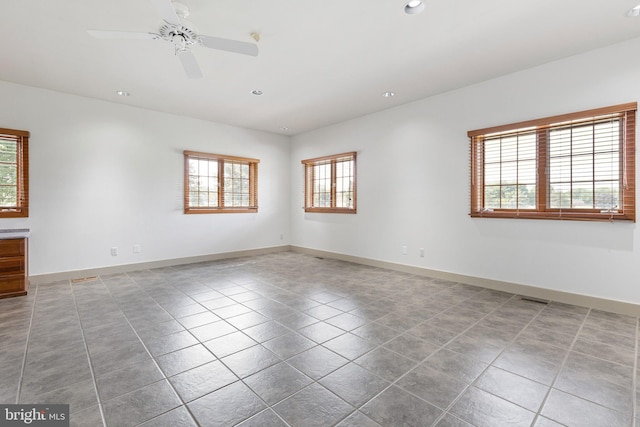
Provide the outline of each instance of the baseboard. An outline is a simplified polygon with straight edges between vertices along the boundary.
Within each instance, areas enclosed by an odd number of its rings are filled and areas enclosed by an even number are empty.
[[[632,303],[532,286],[477,277],[384,261],[302,247],[285,245],[281,246],[180,258],[161,260],[54,273],[29,276],[30,284],[38,284],[134,271],[139,270],[174,266],[242,257],[262,255],[271,253],[291,251],[386,269],[435,278],[512,293],[529,297],[582,306],[636,317],[640,317],[640,305]]]
[[[553,301],[633,316],[640,317],[640,305],[632,303],[579,294],[577,294],[539,287],[470,276],[413,266],[331,252],[296,246],[291,246],[292,251],[365,265],[430,277],[511,293],[534,298]]]
[[[144,262],[86,269],[29,276],[29,280],[31,284],[38,284],[49,283],[66,280],[70,280],[103,275],[114,274],[149,269],[174,266],[242,257],[262,255],[271,253],[282,252],[286,252],[292,250],[289,245],[280,246],[213,254],[180,258]]]

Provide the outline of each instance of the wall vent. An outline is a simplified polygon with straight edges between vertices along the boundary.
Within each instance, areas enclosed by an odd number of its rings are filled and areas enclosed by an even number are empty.
[[[533,302],[546,305],[550,302],[549,301],[533,297],[523,297],[519,298],[524,301]]]
[[[97,280],[97,276],[93,276],[89,277],[73,279],[71,281],[72,284],[81,283]]]

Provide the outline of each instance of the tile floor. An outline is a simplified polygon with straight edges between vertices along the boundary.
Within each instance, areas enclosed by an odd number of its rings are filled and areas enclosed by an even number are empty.
[[[112,275],[81,283],[59,282],[34,286],[27,297],[0,300],[0,403],[70,403],[73,426],[305,426],[571,426],[640,426],[636,419],[638,318],[557,303],[543,304],[526,301],[516,295],[291,252],[284,253]]]

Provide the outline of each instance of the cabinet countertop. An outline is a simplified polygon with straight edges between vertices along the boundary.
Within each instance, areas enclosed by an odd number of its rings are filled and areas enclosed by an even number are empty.
[[[30,230],[28,229],[0,229],[0,240],[5,239],[28,238],[30,235]]]

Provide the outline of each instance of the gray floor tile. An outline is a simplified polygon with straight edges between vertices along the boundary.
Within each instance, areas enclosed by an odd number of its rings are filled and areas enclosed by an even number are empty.
[[[381,425],[372,420],[361,412],[356,411],[350,415],[344,420],[335,427],[379,427]]]
[[[364,369],[358,365],[353,363],[349,363],[320,380],[321,384],[355,407],[359,407],[387,387],[390,383]]]
[[[346,333],[323,343],[323,346],[328,348],[338,354],[350,360],[353,360],[374,349],[376,346],[363,338],[350,333]]]
[[[181,403],[171,388],[167,381],[160,381],[127,394],[119,396],[103,403],[103,408],[107,425],[117,427],[125,425],[135,425],[141,423],[178,407]]]
[[[218,358],[222,358],[237,352],[248,348],[258,344],[258,343],[242,332],[238,331],[215,339],[204,342],[204,345]]]
[[[241,378],[246,377],[268,367],[280,362],[281,359],[261,345],[256,345],[221,359],[223,363],[237,375]]]
[[[474,385],[479,388],[532,411],[537,412],[540,408],[541,404],[549,389],[548,387],[525,378],[494,367],[489,367],[478,379]]]
[[[286,423],[271,409],[267,409],[242,422],[237,427],[288,427]]]
[[[417,365],[416,362],[384,348],[378,348],[355,360],[355,363],[361,366],[375,374],[389,381],[394,381]]]
[[[70,414],[70,427],[104,427],[104,421],[99,407],[96,405],[80,411]]]
[[[151,355],[158,356],[169,353],[184,348],[189,347],[193,345],[198,344],[198,340],[193,335],[187,331],[182,331],[176,333],[155,338],[145,343]]]
[[[432,369],[425,364],[421,364],[398,381],[397,385],[415,395],[440,408],[445,409],[465,390],[468,385],[466,382],[458,380],[439,371]]]
[[[262,343],[263,345],[283,359],[289,358],[304,351],[316,346],[316,343],[295,332],[292,332]]]
[[[157,357],[156,359],[160,367],[167,376],[172,376],[185,371],[212,361],[216,359],[211,352],[202,345],[201,344],[185,348],[168,354]]]
[[[619,426],[628,425],[632,421],[630,417],[615,411],[558,390],[552,390],[541,412],[541,415],[559,423],[569,426],[581,426],[602,427]]]
[[[501,425],[520,426],[525,427],[530,426],[536,414],[498,397],[471,386],[455,404],[451,410],[452,413],[478,427],[492,427]]]
[[[394,386],[392,386],[366,404],[360,409],[363,413],[375,421],[384,426],[396,426],[421,427],[431,425],[441,415],[442,411],[434,406]]]
[[[184,406],[180,406],[155,418],[153,418],[139,425],[141,427],[198,427],[192,416]]]
[[[349,362],[345,358],[321,346],[316,346],[297,355],[287,360],[287,362],[305,374],[316,380],[334,371]]]
[[[153,361],[150,359],[145,361],[106,373],[96,378],[96,383],[101,400],[105,401],[146,386],[152,383],[162,380],[164,376]]]
[[[169,380],[181,398],[185,402],[189,402],[228,385],[238,380],[238,377],[234,374],[219,361],[213,361],[178,374],[169,378]]]
[[[286,334],[291,330],[274,321],[270,321],[255,326],[244,329],[243,332],[250,337],[256,341],[260,343],[267,341]]]
[[[98,404],[98,401],[93,380],[89,379],[84,381],[68,385],[61,388],[27,398],[21,398],[19,403],[29,403],[36,404],[40,403],[55,404],[70,404],[70,413],[73,414]]]
[[[278,426],[293,425],[388,426],[432,425],[457,427],[532,424],[539,427],[640,425],[634,416],[634,383],[640,383],[634,368],[640,361],[636,348],[637,318],[552,301],[543,305],[523,300],[520,296],[452,282],[289,252],[175,266],[110,275],[71,286],[68,280],[34,286],[27,297],[0,300],[0,401],[15,403],[21,383],[20,401],[66,401],[72,404],[71,426],[102,426],[102,412],[110,425],[181,426],[209,425]],[[266,406],[277,406],[281,415]]]
[[[312,381],[311,379],[286,363],[281,362],[248,377],[244,381],[250,388],[264,400],[267,404],[272,405],[288,397],[294,393],[309,385]]]
[[[205,427],[225,427],[234,425],[245,420],[263,410],[265,406],[255,394],[245,385],[241,382],[236,382],[212,393],[206,395],[188,404],[189,409],[193,414],[200,426]]]
[[[336,396],[318,384],[314,383],[306,388],[274,406],[274,410],[292,427],[322,427],[335,424],[353,411],[353,407]]]

